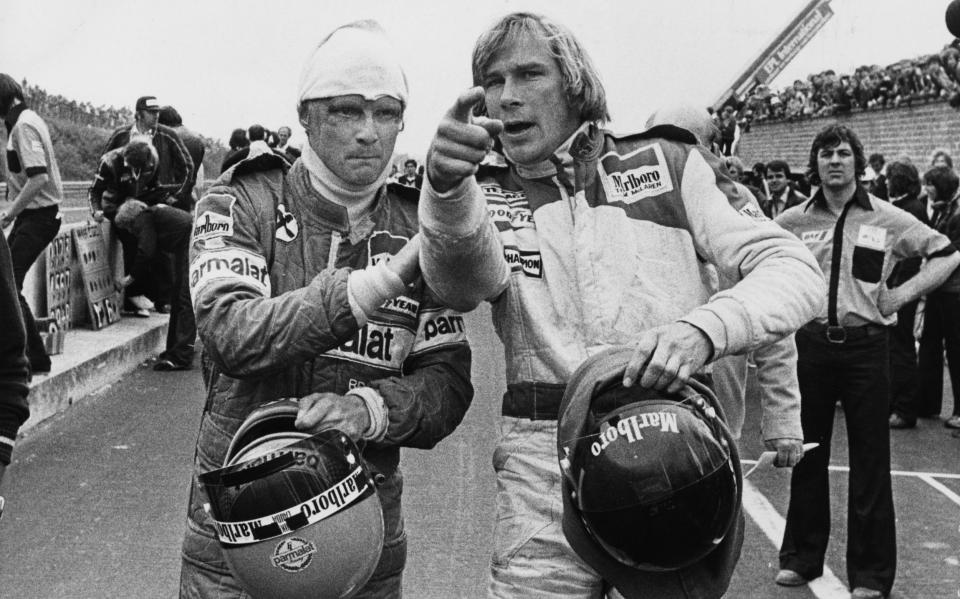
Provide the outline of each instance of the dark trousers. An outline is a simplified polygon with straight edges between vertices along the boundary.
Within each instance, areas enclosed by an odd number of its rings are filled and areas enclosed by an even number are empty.
[[[188,253],[186,249],[173,255],[171,261],[174,265],[173,280],[173,286],[168,300],[171,306],[166,345],[166,349],[159,357],[169,359],[174,362],[182,364],[190,364],[193,360],[197,329],[188,284]]]
[[[49,370],[49,359],[31,310],[22,293],[22,289],[26,273],[59,231],[61,223],[56,205],[44,208],[23,210],[17,217],[7,239],[9,245],[15,280],[27,335],[27,356],[33,368],[40,370]]]
[[[890,330],[890,368],[891,390],[891,411],[897,413],[909,422],[916,421],[919,392],[918,358],[913,330],[918,301],[914,300],[903,306],[898,312],[898,322]]]
[[[937,291],[928,295],[924,319],[924,328],[920,343],[919,358],[919,390],[914,416],[937,416],[941,413],[943,394],[943,384],[944,346],[946,351],[953,396],[953,415],[960,415],[960,293]]]
[[[802,330],[797,332],[798,376],[801,395],[801,418],[806,442],[818,442],[820,447],[809,452],[793,470],[785,534],[780,553],[780,567],[796,571],[808,579],[822,575],[825,553],[830,535],[830,502],[828,469],[835,405],[838,399],[844,411],[849,441],[850,464],[847,515],[848,533],[846,559],[847,576],[851,588],[862,586],[888,593],[893,585],[896,567],[896,536],[890,472],[888,339],[886,332],[841,344],[832,344],[821,336]]]

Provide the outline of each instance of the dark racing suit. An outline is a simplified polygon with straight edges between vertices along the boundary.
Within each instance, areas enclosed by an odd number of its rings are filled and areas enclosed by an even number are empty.
[[[373,577],[358,597],[398,597],[407,548],[400,502],[402,479],[398,466],[401,446],[429,449],[455,429],[471,402],[470,355],[461,314],[441,306],[420,278],[408,290],[406,295],[386,302],[360,328],[348,302],[347,275],[397,253],[418,230],[416,191],[389,184],[380,190],[367,216],[350,226],[345,208],[321,197],[309,183],[309,174],[299,161],[287,171],[284,161],[268,154],[244,161],[223,175],[198,203],[191,248],[190,284],[199,332],[213,367],[207,378],[208,393],[197,444],[196,473],[221,468],[231,438],[246,416],[261,403],[285,397],[302,397],[316,391],[343,394],[360,385],[378,390],[387,407],[389,423],[383,440],[367,443],[362,455],[381,482],[378,488],[385,521],[384,551]],[[184,547],[180,597],[224,597],[223,588],[233,589],[228,596],[243,596],[227,568],[203,503],[207,500],[194,475]]]

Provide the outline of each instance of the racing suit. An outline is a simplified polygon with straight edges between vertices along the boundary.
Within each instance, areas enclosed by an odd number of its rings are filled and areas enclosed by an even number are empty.
[[[491,301],[494,325],[505,347],[507,372],[499,439],[493,459],[499,482],[490,597],[554,596],[596,598],[604,591],[599,575],[572,551],[561,530],[560,470],[556,453],[557,411],[569,376],[584,359],[609,346],[633,345],[642,331],[681,320],[699,328],[713,343],[713,358],[748,351],[791,333],[817,314],[826,287],[815,259],[796,238],[773,223],[745,216],[730,206],[738,192],[720,169],[720,163],[688,131],[664,125],[635,136],[619,137],[585,122],[549,159],[537,165],[481,165],[478,175],[441,194],[425,181],[420,204],[423,276],[446,304],[467,311],[485,299]],[[719,577],[718,588],[686,589],[687,596],[717,597],[725,590],[732,568]],[[707,262],[737,285],[719,292]]]
[[[417,231],[416,191],[389,184],[379,190],[368,214],[350,224],[345,208],[320,196],[310,183],[307,170],[300,161],[288,170],[284,160],[267,153],[242,162],[223,175],[198,203],[190,253],[190,285],[200,337],[213,364],[198,440],[181,575],[181,597],[224,597],[221,589],[230,589],[230,596],[244,597],[223,560],[221,549],[202,506],[206,499],[195,474],[222,467],[230,440],[246,416],[262,403],[286,397],[298,398],[314,392],[345,394],[366,386],[379,392],[387,408],[388,424],[383,438],[366,443],[362,453],[377,480],[386,528],[383,555],[372,577],[358,597],[398,597],[407,548],[401,512],[400,446],[430,448],[455,429],[472,400],[469,350],[461,314],[441,306],[420,277],[403,296],[388,300],[360,326],[349,305],[347,283],[349,273],[395,255]]]

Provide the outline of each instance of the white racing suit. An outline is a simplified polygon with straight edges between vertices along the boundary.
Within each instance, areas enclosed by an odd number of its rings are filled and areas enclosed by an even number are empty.
[[[719,161],[682,129],[663,125],[636,136],[619,137],[586,123],[548,160],[532,168],[508,164],[483,166],[475,177],[440,195],[425,181],[420,206],[423,276],[446,304],[468,311],[485,299],[491,301],[494,325],[505,347],[507,370],[500,439],[493,457],[499,483],[490,597],[598,597],[606,590],[598,575],[571,550],[561,531],[560,471],[556,454],[556,412],[569,376],[585,358],[609,346],[633,345],[642,331],[681,320],[701,329],[713,344],[713,358],[748,351],[788,335],[816,315],[825,296],[825,284],[817,263],[799,240],[772,222],[762,222],[731,207],[738,192],[721,170]],[[718,597],[726,588],[737,555],[709,584],[685,583],[683,592],[655,597]],[[714,293],[718,283],[708,264],[737,285]]]

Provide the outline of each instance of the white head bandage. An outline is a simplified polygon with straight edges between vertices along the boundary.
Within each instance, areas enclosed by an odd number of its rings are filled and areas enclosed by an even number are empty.
[[[320,43],[307,60],[301,74],[298,103],[307,100],[347,95],[361,95],[367,100],[375,100],[384,96],[395,98],[406,107],[408,91],[406,79],[394,49],[381,26],[374,20],[362,20],[337,28]]]

